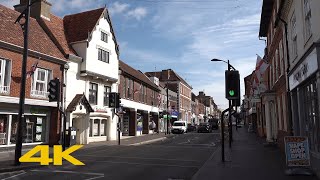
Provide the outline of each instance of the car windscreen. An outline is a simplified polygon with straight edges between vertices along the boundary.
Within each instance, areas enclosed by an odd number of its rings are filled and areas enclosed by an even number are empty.
[[[179,123],[181,122],[177,123],[179,122],[175,123],[174,122],[173,126],[184,126],[184,123]]]

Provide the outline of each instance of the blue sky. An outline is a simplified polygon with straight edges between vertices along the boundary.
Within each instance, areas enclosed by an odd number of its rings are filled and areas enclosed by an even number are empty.
[[[49,0],[53,5],[52,9],[53,13],[61,17],[65,15],[101,7],[106,5],[110,12],[113,25],[120,48],[120,58],[133,67],[144,72],[171,68],[187,81],[193,88],[193,92],[197,95],[199,91],[204,91],[208,95],[212,96],[219,108],[226,108],[228,103],[224,96],[224,71],[228,66],[221,62],[210,62],[211,58],[229,59],[231,63],[236,69],[240,71],[241,79],[241,94],[244,94],[243,78],[251,73],[255,67],[256,59],[256,54],[263,55],[263,51],[265,44],[258,37],[262,0],[112,0],[108,1],[102,0]],[[19,0],[0,0],[1,4],[11,7],[19,2]]]

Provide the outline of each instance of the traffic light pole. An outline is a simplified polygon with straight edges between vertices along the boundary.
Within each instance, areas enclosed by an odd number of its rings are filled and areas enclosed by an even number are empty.
[[[229,108],[225,110],[221,113],[221,149],[222,147],[221,151],[222,155],[221,153],[222,162],[225,162],[225,157],[224,142],[224,125],[225,127],[224,122],[224,115],[228,110],[230,113],[230,108]]]
[[[232,103],[230,99],[229,101],[228,116],[229,124],[228,122],[229,136],[229,146],[231,149],[231,143],[233,139],[232,138],[232,126],[231,115]],[[227,63],[228,61],[228,71],[232,70],[231,69],[231,66],[228,59]]]
[[[121,139],[120,135],[121,136],[120,132],[122,131],[120,131],[121,127],[121,118],[119,114],[117,113],[116,112],[116,108],[114,108],[114,112],[118,117],[117,129],[118,139],[118,145],[120,145],[121,144],[120,139],[121,141],[120,137]]]
[[[19,166],[21,164],[19,160],[21,156],[22,152],[22,127],[24,120],[25,122],[24,115],[25,96],[26,76],[27,59],[28,55],[28,38],[29,28],[30,10],[31,0],[27,0],[27,8],[18,18],[16,22],[20,21],[21,18],[24,13],[25,17],[25,23],[22,25],[20,24],[23,30],[24,38],[24,47],[22,65],[21,75],[20,94],[19,105],[18,122],[18,126],[16,139],[15,156],[14,164],[15,166]]]
[[[166,122],[167,126],[166,129],[168,130],[166,132],[168,133],[166,134],[170,134],[169,127],[169,121],[170,123],[169,114],[169,106],[168,102],[169,104],[168,90],[168,83],[166,83],[166,93],[167,97],[166,98],[167,111],[166,115],[167,113],[167,119],[166,117],[167,121],[167,124]]]

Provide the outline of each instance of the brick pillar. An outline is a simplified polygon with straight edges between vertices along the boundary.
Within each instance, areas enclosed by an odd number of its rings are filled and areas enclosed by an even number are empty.
[[[136,136],[137,130],[137,112],[134,110],[130,110],[129,113],[129,136]]]
[[[147,112],[143,112],[143,132],[141,133],[145,134],[149,134],[149,113]]]

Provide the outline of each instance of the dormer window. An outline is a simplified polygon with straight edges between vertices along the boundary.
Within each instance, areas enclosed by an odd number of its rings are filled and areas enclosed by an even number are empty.
[[[107,43],[108,41],[108,34],[104,32],[101,31],[101,40]]]

